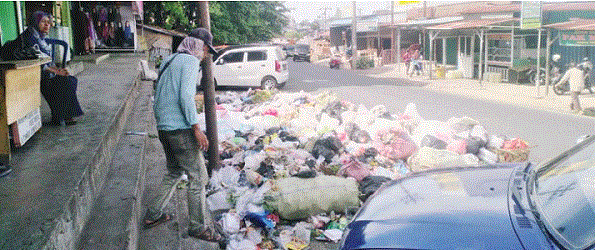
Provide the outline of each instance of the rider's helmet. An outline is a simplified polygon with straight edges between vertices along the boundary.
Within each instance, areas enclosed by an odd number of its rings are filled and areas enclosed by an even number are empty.
[[[554,54],[552,57],[552,60],[555,62],[559,62],[557,61],[561,59],[561,56],[558,54]]]

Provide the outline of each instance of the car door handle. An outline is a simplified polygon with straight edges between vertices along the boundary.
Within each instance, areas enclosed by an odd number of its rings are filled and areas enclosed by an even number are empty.
[[[261,67],[266,67],[266,65],[264,64],[262,64]]]

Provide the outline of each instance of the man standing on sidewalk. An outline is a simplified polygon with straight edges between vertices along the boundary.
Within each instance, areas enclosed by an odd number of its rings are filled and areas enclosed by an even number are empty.
[[[189,227],[188,234],[199,239],[214,242],[221,242],[222,237],[215,229],[206,207],[206,192],[205,187],[208,181],[208,175],[203,154],[209,147],[207,138],[198,125],[198,116],[195,102],[196,86],[200,79],[200,63],[204,58],[205,53],[216,53],[211,44],[212,36],[210,32],[202,27],[192,31],[190,37],[186,37],[178,47],[177,52],[164,60],[160,69],[156,87],[154,109],[159,137],[164,149],[167,163],[168,174],[163,177],[157,196],[152,200],[143,220],[145,228],[151,228],[169,220],[173,217],[163,212],[183,174],[187,173],[189,177],[188,195]]]
[[[580,103],[579,96],[581,92],[585,87],[585,74],[583,69],[581,65],[571,64],[570,67],[558,83],[553,87],[560,88],[564,83],[568,82],[570,86],[571,96],[571,102],[570,107],[571,111],[579,112],[583,110],[582,109]]]

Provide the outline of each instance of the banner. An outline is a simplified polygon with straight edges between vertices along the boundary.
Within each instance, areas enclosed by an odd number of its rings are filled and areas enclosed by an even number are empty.
[[[595,46],[595,31],[581,31],[570,30],[566,31],[560,31],[560,37],[559,41],[561,46]]]
[[[521,29],[536,29],[541,27],[541,15],[542,17],[541,2],[539,1],[522,1],[521,14]]]

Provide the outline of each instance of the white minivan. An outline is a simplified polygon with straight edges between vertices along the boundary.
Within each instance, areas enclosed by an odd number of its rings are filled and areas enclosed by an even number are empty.
[[[280,88],[284,86],[288,79],[288,67],[285,54],[280,46],[249,46],[224,50],[220,56],[213,62],[213,73],[216,86],[258,87],[265,89],[276,88]]]

